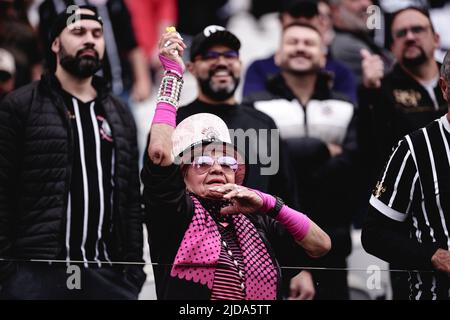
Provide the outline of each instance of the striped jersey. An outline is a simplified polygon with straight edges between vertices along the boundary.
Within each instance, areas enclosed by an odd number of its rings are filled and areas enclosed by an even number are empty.
[[[386,166],[370,200],[370,204],[381,213],[393,220],[407,223],[409,232],[409,237],[419,244],[426,245],[436,245],[443,249],[449,250],[450,246],[450,147],[450,125],[449,120],[446,115],[423,128],[403,138],[392,154]],[[410,272],[410,299],[420,300],[445,299],[450,298],[450,282],[447,276],[442,277],[436,273]]]
[[[66,94],[66,104],[70,114],[73,138],[73,149],[71,181],[68,198],[64,258],[68,261],[82,261],[85,267],[92,266],[101,266],[101,262],[106,261],[110,262],[110,242],[112,214],[114,155],[113,139],[110,127],[106,119],[104,110],[99,101],[95,100],[85,103]],[[92,265],[87,262],[98,262]]]

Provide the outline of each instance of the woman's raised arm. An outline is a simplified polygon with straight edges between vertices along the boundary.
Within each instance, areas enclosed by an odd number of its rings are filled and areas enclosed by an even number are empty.
[[[183,82],[183,75],[185,68],[182,58],[183,52],[186,47],[180,35],[175,31],[173,27],[169,27],[159,41],[159,57],[165,71],[164,75],[162,79],[157,99],[157,105],[151,127],[150,132],[150,140],[147,152],[149,157],[153,164],[161,166],[170,166],[174,161],[172,153],[172,136],[176,123],[176,112]]]

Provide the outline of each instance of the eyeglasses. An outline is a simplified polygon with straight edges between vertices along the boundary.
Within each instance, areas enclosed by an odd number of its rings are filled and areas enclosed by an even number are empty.
[[[229,51],[222,52],[212,51],[208,51],[203,54],[196,59],[200,59],[206,61],[213,61],[218,60],[221,56],[225,58],[225,60],[229,61],[233,61],[239,58],[239,54],[237,51],[233,50],[227,50]]]
[[[404,38],[408,33],[410,31],[415,35],[417,35],[425,32],[429,27],[427,26],[415,26],[408,28],[404,28],[397,30],[394,34],[395,38],[400,39],[400,38]]]
[[[216,161],[222,168],[225,173],[235,173],[238,169],[238,164],[237,160],[233,157],[229,156],[223,156],[216,158],[209,156],[199,156],[195,158],[192,163],[192,166],[197,173],[200,174],[204,173],[210,170],[214,165]]]

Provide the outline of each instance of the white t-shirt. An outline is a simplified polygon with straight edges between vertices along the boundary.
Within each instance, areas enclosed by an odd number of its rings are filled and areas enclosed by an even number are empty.
[[[436,93],[435,95],[434,89],[437,85],[439,80],[439,76],[436,76],[436,77],[429,81],[425,82],[420,82],[423,87],[425,88],[433,102],[433,103],[435,110],[438,110],[439,108],[439,104],[437,100]]]

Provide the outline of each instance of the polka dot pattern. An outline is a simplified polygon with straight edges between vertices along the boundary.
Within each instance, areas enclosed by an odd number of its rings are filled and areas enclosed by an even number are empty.
[[[215,269],[220,256],[221,244],[221,237],[217,226],[214,220],[201,204],[196,197],[191,196],[194,204],[194,214],[191,222],[184,236],[175,258],[174,264],[171,271],[171,276],[207,285],[210,290],[213,286]],[[264,243],[255,227],[244,214],[232,215],[237,237],[242,253],[244,261],[246,296],[246,300],[275,300],[277,287],[277,272],[275,267]]]
[[[240,244],[244,259],[244,268],[246,276],[246,284],[247,300],[275,300],[277,296],[277,272],[275,267],[264,243],[254,225],[248,219],[245,215],[240,214],[233,216],[237,236]]]
[[[184,236],[175,258],[174,264],[171,271],[171,276],[192,281],[206,285],[211,289],[213,285],[215,267],[219,259],[221,247],[220,240],[220,235],[215,222],[202,206],[196,198],[191,196],[194,204],[194,214],[191,222]]]

